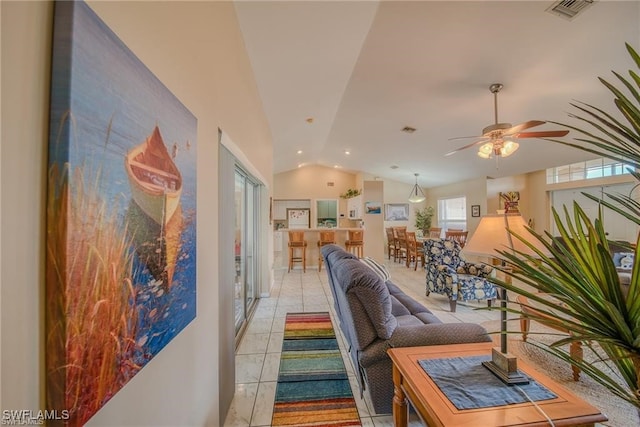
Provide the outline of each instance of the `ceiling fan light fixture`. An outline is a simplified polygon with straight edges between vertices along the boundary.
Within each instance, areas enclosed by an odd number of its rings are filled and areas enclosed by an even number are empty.
[[[445,154],[446,157],[459,151],[482,144],[478,151],[478,156],[482,158],[487,159],[494,157],[507,157],[515,152],[518,148],[519,144],[506,138],[553,138],[566,136],[570,130],[531,131],[523,132],[523,131],[546,123],[545,121],[537,120],[530,120],[514,126],[510,123],[502,123],[498,121],[498,94],[503,87],[501,83],[495,83],[489,86],[490,91],[494,96],[494,123],[484,128],[481,136],[450,138],[450,140],[473,138],[478,140]],[[562,0],[568,2],[571,0]]]
[[[419,174],[415,173],[415,184],[411,191],[408,201],[411,203],[418,203],[422,202],[427,199],[423,192],[419,185],[418,186],[417,178]]]
[[[510,140],[506,140],[503,144],[500,150],[500,155],[503,157],[507,157],[514,153],[519,147],[519,143]]]
[[[477,155],[482,158],[485,159],[489,159],[493,153],[493,143],[489,142],[481,146],[478,151]]]

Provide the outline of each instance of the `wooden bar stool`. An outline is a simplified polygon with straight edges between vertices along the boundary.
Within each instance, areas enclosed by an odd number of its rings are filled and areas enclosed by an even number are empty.
[[[347,251],[353,253],[361,259],[363,255],[363,231],[359,230],[348,230],[348,238],[345,242],[345,246]]]
[[[321,247],[325,245],[332,244],[336,244],[335,237],[335,231],[319,231],[319,239],[317,243],[318,247],[318,271],[321,271],[323,261],[323,257],[321,251]]]
[[[289,239],[288,245],[289,251],[289,257],[288,272],[290,272],[293,266],[293,262],[301,262],[303,267],[303,272],[306,272],[306,253],[307,243],[304,237],[304,231],[288,231]]]

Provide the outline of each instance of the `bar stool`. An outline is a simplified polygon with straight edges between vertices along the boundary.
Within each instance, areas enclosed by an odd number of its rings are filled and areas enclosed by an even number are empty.
[[[323,260],[321,249],[322,246],[330,244],[335,244],[335,231],[319,231],[319,239],[317,243],[318,247],[318,271],[321,271]]]
[[[345,246],[347,251],[353,253],[361,259],[363,255],[363,231],[359,230],[348,230],[348,238],[345,242]]]
[[[289,257],[288,272],[290,272],[293,266],[293,262],[301,262],[303,266],[303,272],[306,272],[306,253],[307,243],[304,237],[304,231],[288,231],[289,239],[288,245],[289,251]],[[296,251],[300,251],[297,255]]]

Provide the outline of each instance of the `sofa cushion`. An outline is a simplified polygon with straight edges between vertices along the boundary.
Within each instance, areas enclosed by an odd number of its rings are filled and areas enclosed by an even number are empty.
[[[390,297],[391,297],[392,307],[392,315],[395,316],[410,315],[411,313],[403,303],[398,300],[395,296],[396,295],[391,294]]]
[[[420,319],[415,316],[411,315],[405,315],[403,316],[398,316],[396,317],[398,324],[399,327],[410,326],[417,326],[425,324]]]
[[[365,257],[360,259],[363,264],[370,268],[385,282],[390,279],[390,274],[386,266],[377,262],[375,259],[369,257]]]
[[[423,312],[415,313],[414,316],[419,319],[422,323],[427,324],[438,324],[442,323],[442,321],[429,311],[425,311],[427,312]]]
[[[387,285],[379,276],[357,259],[344,258],[339,260],[333,265],[332,269],[336,276],[340,278],[340,285],[348,300],[359,337],[359,345],[366,346],[377,337],[385,340],[390,338],[397,325],[397,321],[392,314],[392,301]],[[373,331],[367,331],[367,320],[370,324],[369,328],[373,327]]]
[[[391,281],[390,280],[386,282],[386,284],[390,294],[394,295],[399,293],[400,294],[404,294],[404,293],[396,284]]]
[[[415,300],[411,297],[403,293],[399,293],[393,295],[398,301],[404,305],[411,314],[414,314],[422,312],[431,312],[427,308]]]

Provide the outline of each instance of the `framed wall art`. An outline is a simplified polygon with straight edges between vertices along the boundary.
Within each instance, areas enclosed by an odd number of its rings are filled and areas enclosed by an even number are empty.
[[[47,408],[68,411],[67,425],[83,425],[157,354],[196,317],[196,118],[101,20],[84,1],[55,3],[52,67],[47,201],[46,330]]]
[[[385,221],[409,221],[409,203],[402,203],[396,204],[390,203],[385,205]]]
[[[471,216],[474,217],[480,217],[480,205],[472,205],[471,208]]]
[[[365,214],[381,214],[382,209],[381,202],[377,202],[369,201],[365,203]]]

